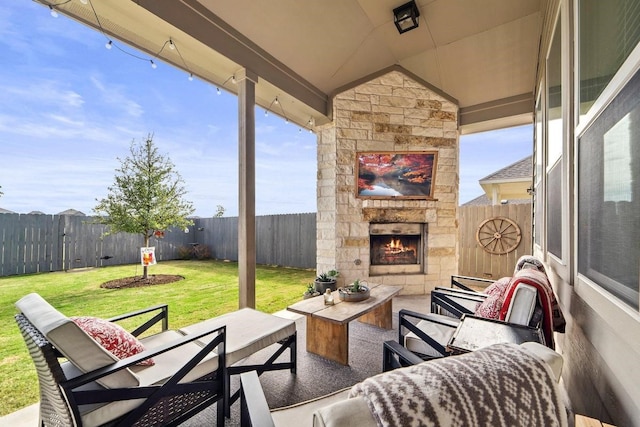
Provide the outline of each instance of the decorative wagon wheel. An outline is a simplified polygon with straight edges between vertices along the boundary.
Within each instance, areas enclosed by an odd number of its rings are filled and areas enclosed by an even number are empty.
[[[476,237],[477,242],[486,252],[497,255],[506,254],[516,249],[521,240],[521,231],[518,225],[510,219],[502,217],[494,217],[484,220],[478,227]]]

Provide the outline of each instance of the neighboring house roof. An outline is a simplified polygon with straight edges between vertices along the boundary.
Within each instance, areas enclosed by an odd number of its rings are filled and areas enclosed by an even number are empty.
[[[0,213],[16,213],[12,211],[6,209],[0,208]]]
[[[60,212],[56,215],[69,215],[86,216],[83,212],[73,209],[67,209],[67,210]]]
[[[479,184],[486,193],[461,205],[462,206],[509,204],[514,204],[531,203],[531,199],[528,195],[532,180],[533,172],[533,156],[531,155],[496,171],[479,180]]]
[[[460,206],[487,206],[492,205],[492,200],[485,194],[482,195],[463,204]],[[522,204],[531,203],[531,199],[509,199],[506,204]]]
[[[501,169],[479,180],[480,183],[489,183],[497,181],[503,182],[506,181],[512,181],[522,179],[530,180],[533,174],[532,155],[530,155],[523,159]]]

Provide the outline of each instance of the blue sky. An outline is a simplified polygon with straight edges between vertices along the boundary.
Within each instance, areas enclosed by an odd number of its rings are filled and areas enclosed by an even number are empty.
[[[0,164],[1,208],[22,213],[40,211],[50,214],[73,208],[90,215],[97,199],[106,196],[121,158],[128,157],[131,140],[141,141],[151,132],[161,153],[170,158],[185,181],[187,199],[193,202],[196,216],[212,216],[220,204],[227,210],[225,216],[238,215],[237,101],[234,96],[223,91],[218,96],[215,87],[196,79],[189,81],[186,73],[159,61],[157,69],[152,69],[149,62],[136,59],[115,49],[107,50],[103,35],[63,16],[52,18],[48,9],[29,0],[2,2],[0,7]],[[265,117],[263,109],[256,111],[256,213],[260,215],[311,212],[316,212],[316,136],[272,114]],[[532,150],[532,132],[530,126],[461,137],[460,203],[482,194],[479,179],[530,154]],[[149,57],[121,44],[123,49],[137,56]]]

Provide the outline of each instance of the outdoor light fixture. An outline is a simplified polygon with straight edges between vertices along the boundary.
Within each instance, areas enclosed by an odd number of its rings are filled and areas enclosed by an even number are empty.
[[[398,7],[393,10],[394,18],[394,23],[398,30],[400,34],[411,30],[418,27],[419,23],[419,19],[420,13],[414,0],[409,2]]]

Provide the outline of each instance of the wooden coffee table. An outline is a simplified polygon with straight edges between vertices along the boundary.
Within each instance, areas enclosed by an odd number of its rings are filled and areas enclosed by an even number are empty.
[[[331,306],[324,305],[324,299],[322,295],[298,302],[288,307],[287,310],[306,316],[306,345],[307,351],[345,365],[349,363],[349,322],[356,319],[364,323],[387,329],[392,329],[392,298],[400,292],[402,288],[398,286],[378,285],[370,285],[370,296],[367,300],[359,302],[344,302],[339,299],[337,290],[333,292],[335,305]]]

